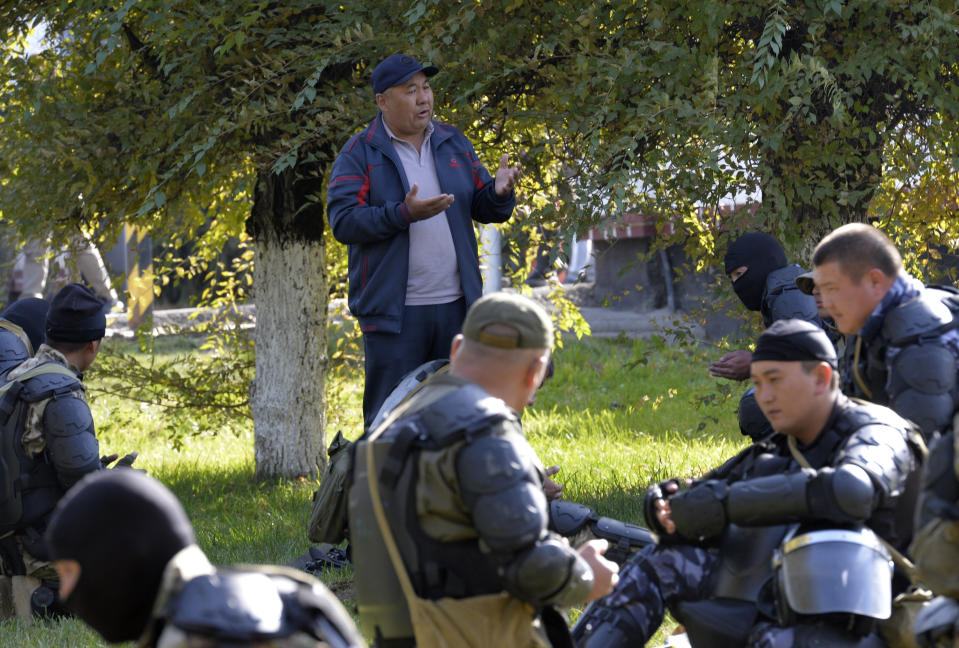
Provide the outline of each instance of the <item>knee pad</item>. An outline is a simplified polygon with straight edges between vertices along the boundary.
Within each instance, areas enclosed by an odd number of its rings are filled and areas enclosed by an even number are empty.
[[[69,616],[68,612],[64,609],[58,595],[59,583],[52,581],[43,581],[41,585],[31,594],[30,601],[31,611],[34,617],[42,619],[55,619],[61,617]]]
[[[641,629],[631,627],[635,625],[630,617],[625,611],[606,607],[602,607],[592,604],[583,614],[572,629],[571,634],[578,648],[628,648],[636,645],[636,637],[641,637],[645,632]]]

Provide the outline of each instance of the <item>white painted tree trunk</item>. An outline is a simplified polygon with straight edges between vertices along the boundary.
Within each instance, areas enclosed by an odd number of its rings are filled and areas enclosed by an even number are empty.
[[[254,422],[256,474],[258,478],[277,477],[289,479],[301,476],[314,477],[325,465],[325,381],[328,361],[326,323],[328,299],[325,245],[323,241],[286,240],[281,242],[271,238],[255,240],[254,282],[256,310],[255,349],[256,374],[251,390],[251,405]]]

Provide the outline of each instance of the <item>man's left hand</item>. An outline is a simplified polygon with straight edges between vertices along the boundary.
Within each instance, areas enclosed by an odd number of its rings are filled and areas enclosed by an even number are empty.
[[[494,179],[494,191],[497,196],[503,197],[512,192],[514,185],[520,174],[520,165],[509,167],[507,154],[503,154]]]
[[[563,486],[553,481],[551,477],[560,471],[560,466],[551,466],[546,469],[544,488],[546,497],[549,501],[562,498]]]

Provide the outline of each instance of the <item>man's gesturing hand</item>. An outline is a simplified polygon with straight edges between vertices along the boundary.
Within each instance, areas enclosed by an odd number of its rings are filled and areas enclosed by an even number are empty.
[[[503,197],[511,192],[516,181],[520,175],[520,165],[509,167],[507,154],[503,154],[501,158],[500,164],[497,170],[494,182],[494,190],[497,196]]]
[[[412,187],[405,197],[405,204],[412,220],[417,221],[428,219],[444,211],[452,205],[455,197],[451,194],[440,194],[434,197],[426,199],[420,199],[417,197],[418,189],[418,185],[414,183]]]

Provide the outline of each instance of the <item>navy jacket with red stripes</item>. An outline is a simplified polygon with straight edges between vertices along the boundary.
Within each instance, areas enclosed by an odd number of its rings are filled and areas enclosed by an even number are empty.
[[[328,189],[327,213],[334,237],[348,246],[349,274],[349,307],[363,331],[397,333],[401,331],[408,272],[410,219],[404,200],[411,186],[383,126],[382,115],[378,115],[364,130],[350,138],[334,162]],[[469,140],[457,128],[434,121],[434,131],[430,139],[439,183],[443,192],[455,195],[455,200],[446,213],[452,236],[463,291],[468,307],[483,294],[473,220],[483,223],[504,222],[509,218],[515,205],[515,195],[500,198],[495,195],[492,177],[479,160]]]

